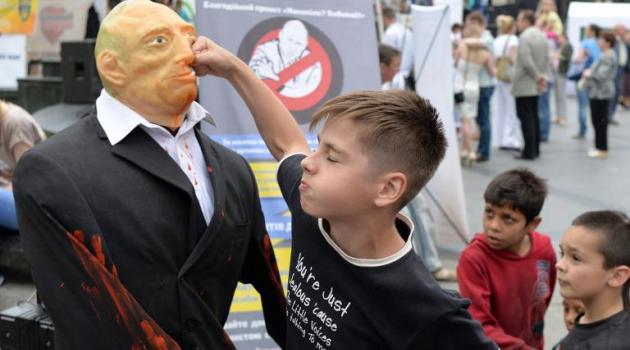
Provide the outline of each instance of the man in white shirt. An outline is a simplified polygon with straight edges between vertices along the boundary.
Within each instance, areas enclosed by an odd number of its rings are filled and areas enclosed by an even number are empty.
[[[385,31],[382,39],[382,43],[391,46],[401,53],[400,71],[392,80],[391,87],[394,88],[405,89],[405,81],[409,76],[413,68],[413,38],[412,33],[404,24],[397,21],[396,13],[391,7],[384,7],[382,11],[383,20],[383,24]]]

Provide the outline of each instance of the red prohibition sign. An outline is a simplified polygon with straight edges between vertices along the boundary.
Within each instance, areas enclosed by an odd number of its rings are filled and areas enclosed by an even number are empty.
[[[330,60],[327,53],[316,39],[309,35],[307,47],[311,53],[287,67],[278,74],[279,80],[264,79],[263,81],[280,99],[289,110],[294,111],[300,111],[308,109],[314,106],[324,98],[329,89],[331,84],[332,70]],[[314,91],[303,97],[295,98],[282,95],[278,92],[287,82],[318,62],[321,64],[322,74],[320,83]],[[259,46],[269,41],[277,39],[280,29],[276,29],[266,34],[260,38],[254,47],[254,51]]]

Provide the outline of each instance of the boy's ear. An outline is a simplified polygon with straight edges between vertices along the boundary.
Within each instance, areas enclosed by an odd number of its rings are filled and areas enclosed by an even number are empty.
[[[399,200],[405,192],[408,184],[406,176],[400,172],[394,172],[383,175],[379,190],[373,203],[378,207],[385,207],[399,201]]]
[[[531,220],[526,226],[527,232],[532,232],[536,230],[540,224],[542,220],[543,219],[539,216],[537,216]]]
[[[608,281],[608,285],[611,287],[616,288],[622,287],[630,278],[630,267],[625,265],[621,265],[615,267],[611,269],[612,273]]]

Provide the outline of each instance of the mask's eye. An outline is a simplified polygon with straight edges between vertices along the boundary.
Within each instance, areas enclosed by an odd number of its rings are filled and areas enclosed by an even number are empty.
[[[162,36],[163,35],[159,35],[155,37],[154,37],[152,41],[151,40],[151,44],[161,45],[166,43],[167,41],[166,37]]]

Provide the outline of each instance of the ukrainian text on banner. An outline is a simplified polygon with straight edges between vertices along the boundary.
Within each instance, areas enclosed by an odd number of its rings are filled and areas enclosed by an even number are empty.
[[[33,32],[38,6],[38,0],[0,0],[0,34],[24,34],[29,35]]]
[[[230,51],[237,54],[276,94],[292,113],[305,131],[313,112],[327,100],[348,91],[380,88],[376,32],[371,0],[323,0],[312,2],[291,0],[221,1],[198,0],[196,4],[196,25],[198,34],[207,36]],[[217,124],[216,128],[204,126],[204,130],[214,139],[244,156],[250,163],[256,176],[268,230],[274,243],[282,280],[286,288],[290,255],[291,224],[290,215],[276,183],[276,164],[258,134],[249,111],[236,92],[227,82],[216,78],[201,78],[200,83],[200,102],[211,113]],[[238,349],[277,348],[266,333],[258,295],[253,287],[241,285],[236,293],[226,328]],[[312,148],[316,146],[315,136],[308,134]]]
[[[4,89],[17,90],[18,86],[17,79],[25,77],[27,72],[26,43],[26,37],[23,35],[0,35],[0,89]]]

